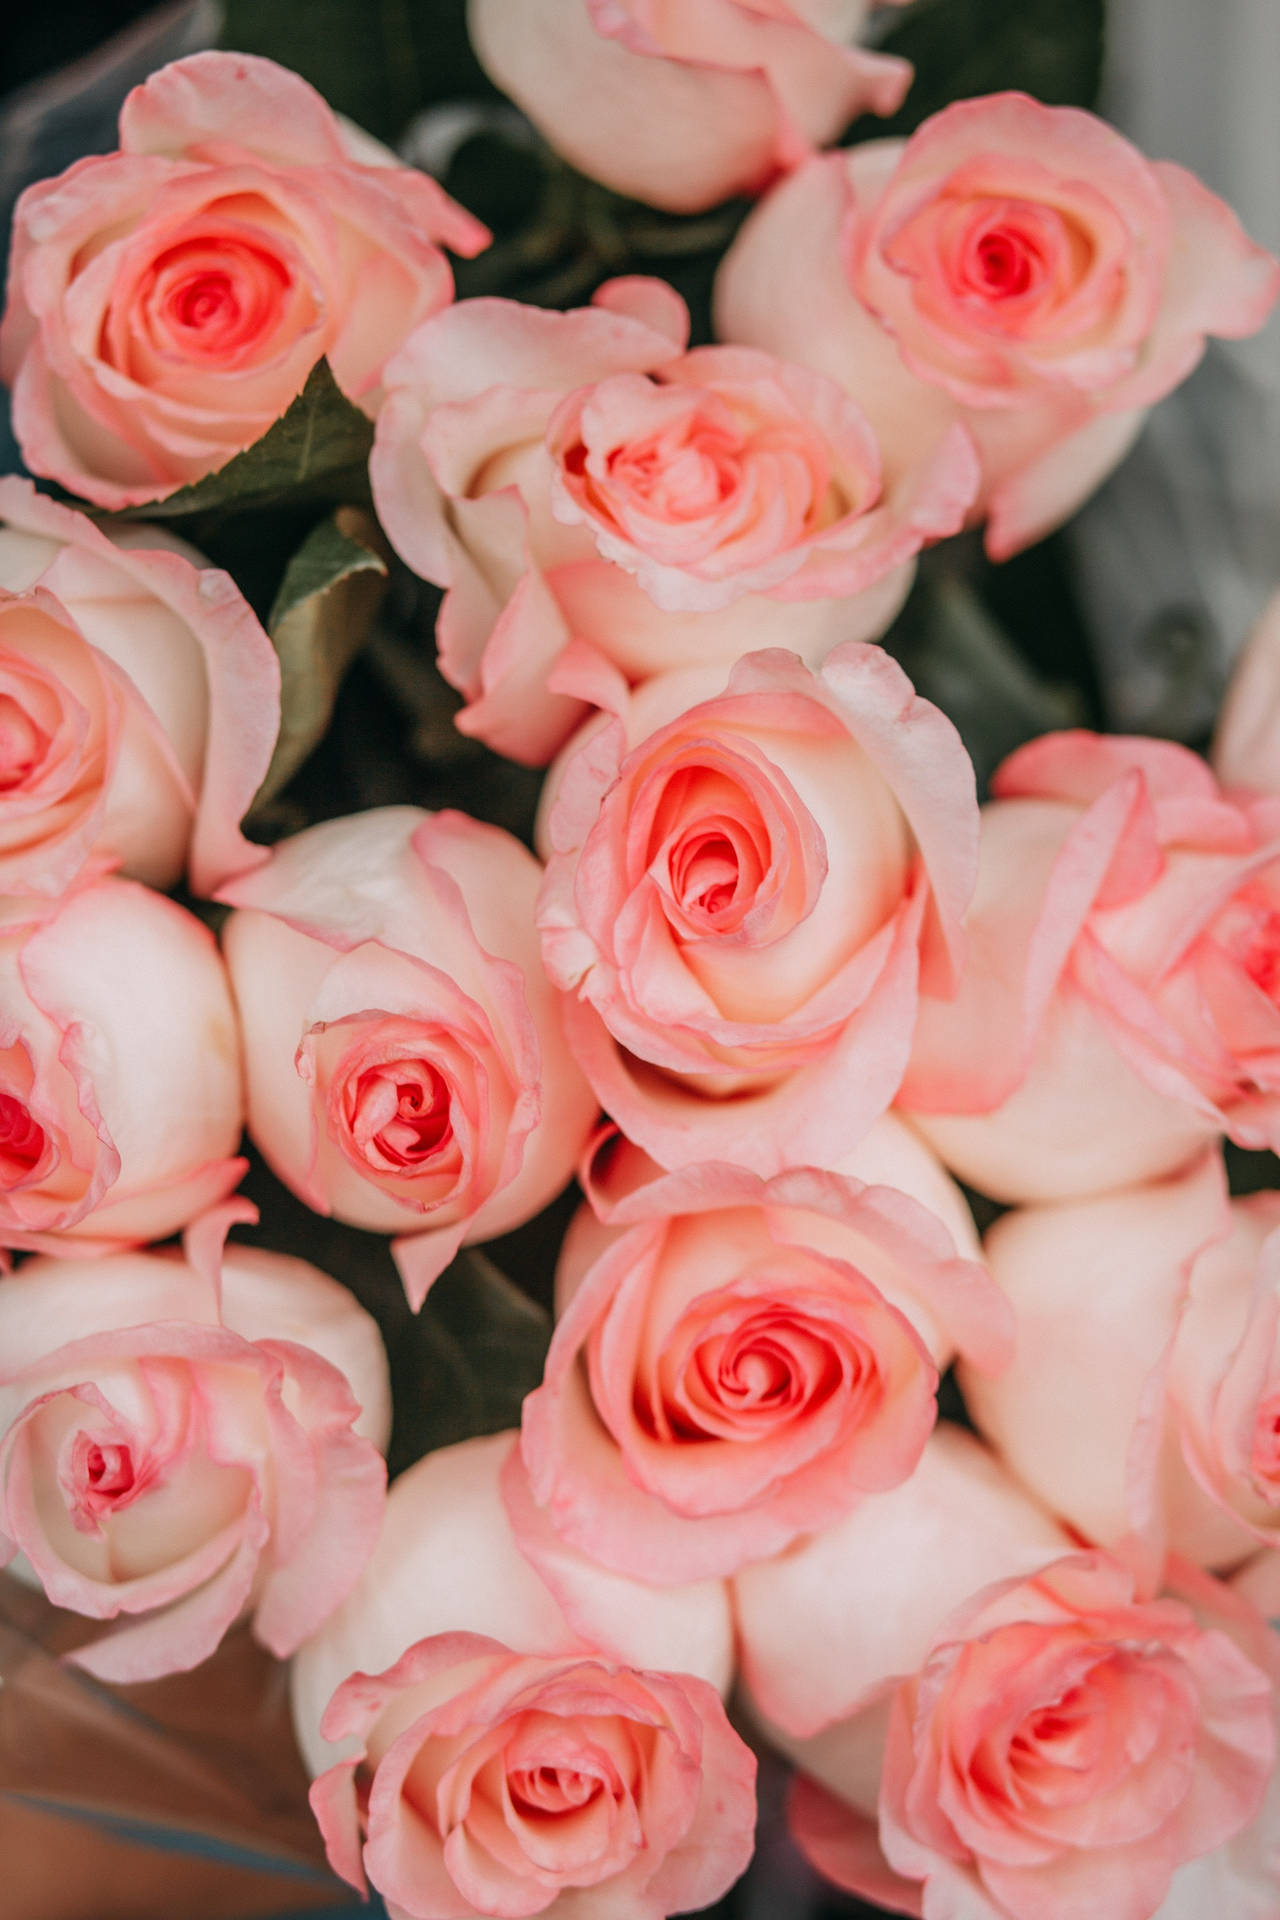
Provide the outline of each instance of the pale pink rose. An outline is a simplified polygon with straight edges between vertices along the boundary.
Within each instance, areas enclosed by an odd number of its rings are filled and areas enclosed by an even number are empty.
[[[376,1231],[398,1234],[393,1250],[414,1307],[462,1244],[504,1233],[537,1213],[568,1181],[596,1115],[596,1104],[561,1035],[556,994],[543,973],[532,916],[542,868],[510,834],[460,814],[396,806],[324,823],[274,847],[268,864],[232,883],[220,896],[238,909],[224,929],[224,945],[243,1029],[250,1134],[279,1177],[315,1210]]]
[[[1058,1561],[1033,1579],[985,1587],[943,1625],[919,1670],[896,1686],[889,1701],[877,1800],[868,1807],[862,1771],[835,1785],[802,1777],[792,1795],[790,1822],[804,1852],[837,1884],[888,1902],[897,1911],[946,1920],[1169,1920],[1192,1890],[1233,1883],[1232,1843],[1246,1842],[1275,1770],[1277,1648],[1261,1615],[1242,1623],[1239,1603],[1207,1581],[1194,1587],[1195,1608],[1182,1597],[1141,1598],[1128,1571],[1102,1554],[1079,1554]],[[1280,1879],[1267,1873],[1273,1912]]]
[[[900,1102],[954,1172],[984,1191],[1005,1200],[1084,1196],[1175,1171],[1220,1131],[1249,1148],[1280,1144],[1280,805],[1265,796],[1224,793],[1202,759],[1169,741],[1076,733],[1051,734],[1018,750],[996,771],[982,821],[980,878],[966,926],[969,959],[959,995],[947,1006],[924,1002]]]
[[[551,144],[578,169],[617,191],[676,212],[698,211],[736,193],[755,192],[818,146],[830,143],[862,111],[891,115],[903,101],[913,70],[903,59],[864,50],[853,44],[870,9],[869,0],[590,0],[469,0],[468,25],[477,54],[495,84],[522,108]]]
[[[215,941],[200,921],[165,897],[135,883],[107,878],[71,892],[35,924],[0,931],[0,1247],[91,1256],[166,1237],[231,1192],[246,1167],[236,1155],[244,1110],[238,1034],[229,986]]]
[[[863,1184],[856,1151],[846,1174],[796,1168],[768,1180],[728,1166],[694,1166],[666,1176],[636,1148],[606,1131],[583,1168],[590,1203],[569,1227],[556,1276],[557,1324],[541,1387],[524,1402],[521,1445],[532,1494],[559,1535],[601,1563],[650,1582],[665,1583],[730,1573],[831,1522],[865,1495],[899,1484],[915,1469],[935,1419],[938,1376],[960,1349],[986,1369],[1008,1364],[1014,1325],[999,1291],[922,1201],[945,1178],[926,1149],[888,1115],[873,1129],[876,1159],[895,1161],[890,1184]],[[525,1513],[512,1509],[518,1539]]]
[[[1276,750],[1280,735],[1280,590],[1270,598],[1237,662],[1219,714],[1210,757],[1223,786],[1280,794],[1280,753]]]
[[[486,245],[488,233],[425,176],[394,164],[371,164],[368,136],[351,136],[306,81],[267,60],[234,52],[204,52],[166,66],[130,93],[120,113],[120,151],[86,158],[24,192],[15,211],[6,311],[0,330],[0,377],[13,388],[13,426],[28,466],[102,506],[116,508],[159,498],[217,468],[262,435],[302,388],[313,365],[326,356],[342,389],[372,414],[376,409],[382,365],[417,323],[452,299],[452,277],[440,246],[470,256]]]
[[[1275,1762],[1276,1642],[1255,1610],[1204,1575],[1176,1569],[1167,1598],[1153,1598],[1117,1560],[1080,1551],[970,1435],[939,1427],[914,1477],[774,1561],[744,1570],[733,1582],[744,1677],[758,1719],[803,1770],[790,1810],[800,1845],[828,1877],[897,1911],[947,1920],[1151,1920],[1179,1867],[1241,1836],[1260,1804]]]
[[[975,517],[987,517],[987,550],[999,560],[1065,520],[1123,456],[1149,408],[1193,370],[1208,335],[1236,338],[1262,326],[1280,288],[1278,263],[1249,241],[1231,211],[1182,167],[1146,159],[1105,123],[1075,108],[1049,107],[1016,93],[958,102],[925,121],[910,140],[873,142],[808,162],[752,215],[726,258],[716,290],[719,333],[798,359],[840,381],[866,411],[881,439],[916,461],[957,421],[966,424],[979,450],[983,479]]]
[[[973,885],[976,821],[971,764],[949,720],[914,693],[903,671],[879,648],[861,644],[838,647],[816,672],[781,650],[753,654],[724,672],[669,674],[640,687],[615,720],[588,724],[550,780],[545,832],[552,849],[538,912],[548,970],[565,992],[568,1037],[597,1095],[628,1136],[666,1167],[720,1159],[768,1176],[789,1165],[836,1165],[892,1100],[907,1061],[920,993],[950,992],[959,956],[959,922]]]
[[[370,1882],[386,1899],[392,1920],[456,1920],[463,1915],[520,1916],[548,1912],[573,1920],[604,1912],[649,1920],[709,1904],[727,1890],[751,1857],[755,1759],[729,1727],[719,1696],[732,1666],[726,1590],[717,1582],[656,1595],[562,1551],[555,1567],[555,1595],[517,1550],[504,1514],[497,1481],[514,1436],[501,1434],[432,1453],[393,1485],[380,1544],[354,1594],[294,1662],[294,1712],[302,1752],[316,1780],[310,1795],[334,1870],[363,1891]]]
[[[88,518],[38,494],[28,481],[0,478],[0,894],[57,897],[90,860],[165,889],[187,870],[194,890],[209,893],[223,879],[266,856],[242,837],[238,824],[267,772],[279,727],[280,671],[273,645],[228,574],[205,566],[194,551],[161,531],[134,529],[109,541]]]
[[[878,637],[903,602],[919,547],[960,527],[977,485],[977,461],[961,427],[918,465],[906,465],[878,445],[859,409],[830,380],[747,348],[684,349],[689,317],[679,296],[659,281],[636,278],[606,283],[592,307],[561,314],[495,298],[463,302],[422,325],[388,367],[370,473],[379,516],[405,562],[447,590],[436,630],[442,671],[467,699],[457,724],[509,756],[537,765],[559,748],[594,697],[588,663],[633,683],[670,668],[733,660],[764,644],[783,644],[816,665],[837,642]]]
[[[1262,1193],[1228,1202],[1220,1157],[1209,1153],[1189,1171],[1158,1184],[1081,1202],[1029,1208],[1005,1215],[987,1236],[987,1258],[1017,1317],[1015,1362],[998,1381],[961,1372],[967,1405],[979,1428],[1025,1485],[1084,1536],[1110,1548],[1144,1548],[1158,1564],[1167,1550],[1210,1568],[1229,1569],[1260,1549],[1280,1546],[1280,1194]]]
[[[237,1617],[251,1611],[255,1635],[278,1657],[288,1657],[346,1597],[376,1541],[382,1514],[390,1404],[386,1362],[376,1325],[345,1289],[301,1260],[221,1242],[230,1220],[257,1217],[246,1203],[233,1203],[190,1228],[184,1254],[122,1253],[84,1262],[35,1258],[0,1286],[0,1545],[56,1604],[95,1619],[127,1622],[71,1656],[99,1678],[133,1682],[191,1668],[208,1656]]]

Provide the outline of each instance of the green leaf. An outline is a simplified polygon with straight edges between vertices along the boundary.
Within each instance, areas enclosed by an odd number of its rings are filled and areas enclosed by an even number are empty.
[[[282,666],[281,727],[274,757],[253,806],[260,809],[280,791],[326,732],[342,677],[366,640],[386,585],[387,567],[377,523],[358,507],[342,507],[314,528],[290,560],[269,617],[268,629]]]
[[[858,123],[858,137],[875,138],[909,134],[927,117],[956,100],[998,91],[1021,90],[1050,105],[1095,106],[1100,83],[1104,42],[1105,0],[918,0],[879,42],[880,49],[911,60],[917,72],[901,112],[886,121],[866,117]]]
[[[946,713],[956,727],[974,764],[980,798],[998,764],[1015,748],[1044,733],[1087,723],[1087,705],[1079,689],[1043,679],[1033,670],[970,586],[960,578],[923,573],[905,609],[884,644],[899,659],[920,694]]]
[[[522,1400],[540,1384],[551,1330],[549,1317],[478,1250],[464,1249],[432,1288],[412,1330],[412,1389],[406,1397],[403,1375],[397,1393],[397,1464],[405,1465],[430,1450],[469,1438],[519,1426]]]
[[[374,432],[373,422],[340,390],[325,359],[319,360],[301,392],[261,438],[214,472],[160,500],[105,517],[112,521],[147,519],[188,520],[195,516],[220,516],[306,500],[368,503],[367,463]]]
[[[316,526],[289,562],[267,622],[273,636],[290,620],[326,602],[337,583],[357,573],[371,571],[386,576],[386,563],[377,548],[377,526],[370,516],[355,507],[343,507]]]

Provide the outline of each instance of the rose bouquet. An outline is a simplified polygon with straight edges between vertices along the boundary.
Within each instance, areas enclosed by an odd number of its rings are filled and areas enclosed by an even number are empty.
[[[1280,1908],[1280,766],[1280,599],[1255,626],[1216,726],[1112,729],[1057,529],[1093,495],[1214,342],[1257,336],[1280,296],[1280,265],[1209,186],[1095,115],[1101,4],[1000,35],[983,1],[462,0],[424,10],[384,72],[357,7],[322,96],[296,15],[229,6],[225,44],[149,65],[121,101],[115,144],[32,179],[14,205],[0,354],[19,459],[0,494],[0,1544],[62,1667],[145,1705],[162,1681],[208,1676],[214,1729],[238,1737],[218,1676],[246,1653],[288,1690],[326,1895],[377,1897],[392,1920],[651,1920],[706,1909],[797,1912],[820,1885],[843,1911],[953,1920],[1275,1920]],[[105,1920],[30,1874],[17,1920]],[[969,67],[947,51],[976,21]]]

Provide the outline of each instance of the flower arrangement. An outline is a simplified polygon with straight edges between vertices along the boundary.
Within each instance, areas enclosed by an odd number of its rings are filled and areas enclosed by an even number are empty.
[[[1280,993],[1280,623],[1273,605],[1245,649],[1214,740],[1111,732],[1005,639],[980,669],[969,640],[988,583],[1089,499],[1213,340],[1256,334],[1280,298],[1280,265],[1193,173],[1140,150],[1078,98],[1039,100],[1007,82],[913,113],[912,63],[929,11],[819,0],[470,0],[473,52],[512,108],[480,123],[497,180],[540,169],[545,194],[507,231],[449,158],[415,166],[262,51],[200,50],[159,66],[124,99],[116,147],[28,186],[15,206],[0,356],[25,473],[0,478],[0,1529],[13,1577],[78,1619],[67,1659],[110,1686],[196,1670],[238,1626],[289,1669],[294,1727],[331,1871],[400,1920],[652,1920],[711,1907],[752,1867],[758,1755],[789,1768],[787,1843],[864,1909],[944,1920],[1273,1920],[1280,1906]]]

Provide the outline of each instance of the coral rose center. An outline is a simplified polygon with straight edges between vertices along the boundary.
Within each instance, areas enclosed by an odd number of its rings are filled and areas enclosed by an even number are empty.
[[[23,706],[13,696],[0,694],[0,791],[8,791],[22,786],[42,763],[48,752],[49,738]]]
[[[426,1061],[405,1059],[373,1066],[358,1076],[351,1097],[349,1120],[352,1136],[360,1150],[374,1163],[400,1168],[411,1167],[434,1156],[451,1136],[451,1105],[449,1089],[441,1074]]]
[[[291,289],[291,277],[284,263],[266,247],[220,235],[190,237],[159,254],[139,287],[139,307],[156,350],[186,358],[224,363],[228,357],[257,347],[277,329]]]
[[[11,1094],[0,1092],[0,1187],[17,1187],[31,1172],[45,1152],[45,1134],[23,1103]]]

